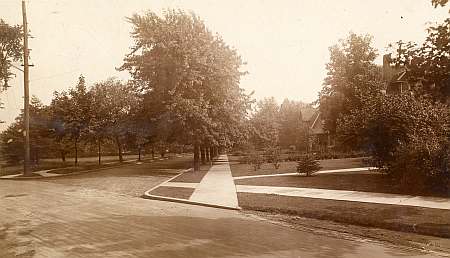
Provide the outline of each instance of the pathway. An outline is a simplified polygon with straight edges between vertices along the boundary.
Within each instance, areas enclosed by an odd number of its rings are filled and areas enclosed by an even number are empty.
[[[446,198],[430,197],[416,196],[392,194],[378,193],[340,190],[334,190],[310,188],[284,187],[263,186],[243,185],[236,185],[237,192],[249,193],[272,194],[286,196],[301,197],[316,198],[334,200],[350,201],[372,203],[384,204],[401,205],[421,207],[443,209],[450,210],[450,199]]]
[[[189,200],[195,202],[217,205],[229,207],[238,208],[238,200],[237,198],[236,189],[229,164],[227,155],[220,155],[218,159],[214,161],[213,165],[208,172],[204,177],[201,182],[197,185],[195,190]]]
[[[324,170],[318,171],[314,173],[315,175],[320,174],[344,173],[353,172],[372,171],[378,169],[375,167],[362,167],[360,168],[352,168],[342,169]],[[242,176],[234,177],[234,180],[245,179],[255,178],[270,177],[285,176],[300,175],[297,173],[280,173],[276,174],[268,174],[258,175]]]

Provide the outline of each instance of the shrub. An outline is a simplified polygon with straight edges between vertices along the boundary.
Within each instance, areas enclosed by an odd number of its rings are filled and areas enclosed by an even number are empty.
[[[261,166],[264,162],[264,160],[262,156],[256,152],[254,152],[249,155],[248,159],[249,165],[250,163],[253,167],[253,168],[255,171],[261,168]]]
[[[275,169],[279,169],[280,165],[280,149],[275,147],[271,147],[271,148],[266,149],[265,154],[267,158],[268,163],[272,163],[273,164]]]
[[[369,97],[364,101],[365,105],[339,120],[338,125],[338,131],[341,141],[353,146],[359,146],[369,152],[372,156],[373,165],[379,167],[406,189],[418,192],[428,190],[440,189],[439,191],[447,189],[450,176],[448,159],[450,142],[449,143],[450,129],[450,110],[448,106],[434,102],[428,99],[406,94],[400,95],[381,95]]]
[[[310,155],[304,155],[298,160],[297,165],[297,172],[301,174],[306,174],[306,176],[310,176],[321,169],[321,167],[319,164],[318,160],[315,159],[314,156]]]

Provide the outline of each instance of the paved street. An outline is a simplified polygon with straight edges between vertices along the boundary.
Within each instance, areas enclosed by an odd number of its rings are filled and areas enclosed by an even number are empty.
[[[295,230],[289,228],[246,216],[241,212],[142,199],[137,196],[166,179],[168,175],[149,173],[149,165],[144,164],[130,167],[116,168],[94,173],[64,178],[30,181],[0,180],[0,257],[77,257],[378,257],[434,257],[413,251],[403,250],[363,240],[350,240]]]

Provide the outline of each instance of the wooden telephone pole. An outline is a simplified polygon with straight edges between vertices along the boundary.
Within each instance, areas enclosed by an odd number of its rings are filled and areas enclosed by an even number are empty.
[[[24,37],[23,47],[24,69],[24,130],[25,142],[24,149],[25,153],[24,158],[24,170],[23,174],[28,175],[31,173],[30,168],[30,145],[29,124],[30,120],[29,107],[29,59],[28,36],[28,28],[26,12],[26,7],[25,0],[22,0],[23,27]]]

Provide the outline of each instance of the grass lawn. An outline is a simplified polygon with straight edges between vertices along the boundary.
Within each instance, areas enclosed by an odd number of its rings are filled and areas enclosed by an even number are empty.
[[[134,164],[134,162],[126,162],[122,163],[112,158],[118,158],[114,156],[109,156],[104,159],[102,157],[102,164],[100,165],[96,162],[96,157],[90,157],[80,158],[78,165],[75,167],[73,163],[65,162],[44,160],[37,166],[33,166],[32,171],[50,170],[49,173],[62,174],[67,174],[91,170],[125,165]],[[151,163],[151,167],[152,169],[164,171],[164,170],[183,169],[191,167],[193,162],[191,154],[184,154],[180,156],[176,156],[174,154],[165,156],[169,160],[157,158],[153,160],[144,157],[141,162],[145,163]],[[21,173],[23,170],[23,166],[17,166],[13,167],[8,167],[0,169],[0,175],[8,175]],[[124,161],[131,160],[135,160],[136,155],[124,156]]]
[[[295,173],[297,162],[281,162],[281,165],[279,169],[275,169],[273,165],[268,163],[263,164],[259,170],[254,171],[251,165],[247,164],[239,164],[240,156],[229,156],[230,165],[233,177],[243,176],[258,175],[274,174],[289,173]],[[322,168],[321,170],[329,170],[336,169],[353,168],[366,167],[367,165],[363,163],[364,158],[349,158],[347,159],[339,159],[321,160],[319,161]]]
[[[203,178],[211,167],[212,166],[206,165],[205,166],[201,166],[199,171],[192,171],[186,172],[179,176],[171,180],[170,181],[170,182],[174,182],[193,183],[200,183]]]
[[[195,188],[175,187],[163,186],[161,186],[151,191],[150,194],[163,197],[168,197],[182,199],[189,199],[190,197],[193,193],[195,189]]]
[[[270,186],[291,187],[312,188],[357,191],[369,192],[388,193],[403,193],[405,192],[395,186],[394,182],[385,175],[374,171],[372,172],[354,172],[322,174],[314,175],[309,177],[301,175],[290,176],[268,177],[235,180],[236,185],[255,185]]]
[[[74,167],[74,158],[67,158],[65,163],[60,160],[62,159],[41,159],[38,165],[32,165],[31,168],[32,171],[39,171],[46,170],[62,168],[61,173],[70,173],[72,166],[74,170],[71,172],[78,171],[80,167],[84,170],[89,169],[99,168],[98,161],[98,157],[80,157],[78,160],[78,168]],[[13,166],[4,166],[0,167],[0,176],[5,175],[9,175],[21,173],[23,170],[23,165],[15,165]],[[104,163],[114,163],[118,162],[118,156],[105,156],[101,158],[103,164],[100,166],[105,166],[110,165]],[[124,155],[123,157],[125,161],[128,160],[137,159],[137,155]],[[54,173],[59,173],[57,172],[51,172]]]
[[[450,238],[450,210],[433,209],[417,207],[365,203],[307,198],[292,197],[267,194],[238,193],[239,204],[242,208],[251,210],[280,213],[319,219],[364,226],[381,228],[400,231],[417,233],[441,237]]]

